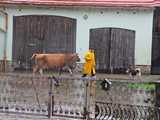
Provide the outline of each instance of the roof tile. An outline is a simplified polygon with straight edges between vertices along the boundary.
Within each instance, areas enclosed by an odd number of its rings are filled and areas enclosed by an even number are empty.
[[[119,6],[125,6],[132,7],[130,6],[141,7],[149,7],[160,6],[160,0],[0,0],[0,4],[7,5],[9,4],[14,5],[38,5],[55,6],[100,6],[98,7],[103,6],[101,7],[106,6],[112,6],[110,7]]]

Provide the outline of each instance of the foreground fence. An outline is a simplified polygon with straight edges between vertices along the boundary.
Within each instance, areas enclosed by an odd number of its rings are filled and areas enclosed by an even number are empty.
[[[160,109],[157,104],[156,106],[158,92],[156,87],[158,83],[147,82],[131,81],[124,81],[120,80],[122,81],[112,81],[112,83],[109,89],[105,89],[100,85],[104,82],[98,81],[97,80],[96,95],[96,103],[95,101],[96,109],[95,108],[96,117],[94,117],[98,120],[160,120]]]
[[[6,112],[26,114],[38,115],[42,115],[50,117],[55,116],[68,117],[73,118],[84,119],[86,115],[87,98],[85,97],[87,96],[86,81],[82,80],[78,80],[74,78],[69,78],[71,79],[65,78],[60,78],[52,76],[35,76],[28,74],[10,74],[6,75],[1,75],[0,80],[0,112]]]
[[[99,120],[160,120],[160,108],[156,107],[142,106],[130,105],[116,104],[110,103],[96,102],[96,119]]]
[[[14,75],[8,75],[6,76],[1,76],[0,79],[0,111],[3,112],[22,113],[28,114],[43,115],[48,115],[48,89],[49,83],[46,79],[45,77],[36,77],[35,76],[34,81],[32,77],[28,77],[27,75],[22,76]]]
[[[86,97],[86,85],[85,81],[82,80],[72,79],[71,80],[63,78],[64,79],[58,78],[54,78],[53,80],[57,79],[57,82],[59,83],[53,84],[52,97],[52,115],[55,116],[67,117],[83,119],[85,118],[85,112],[87,103],[86,102],[87,98]],[[55,82],[54,80],[53,82]]]
[[[147,89],[144,87],[146,83],[142,83],[130,82],[113,81],[109,88],[104,89],[103,80],[84,79],[80,78],[72,77],[65,77],[43,76],[34,76],[30,74],[4,74],[0,76],[0,112],[7,112],[23,114],[40,115],[51,117],[56,116],[72,118],[78,119],[111,120],[160,120],[160,109],[156,104],[156,87],[155,83],[151,84],[147,84]]]

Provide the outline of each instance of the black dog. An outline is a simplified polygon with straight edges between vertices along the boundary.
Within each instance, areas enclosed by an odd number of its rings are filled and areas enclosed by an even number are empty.
[[[112,82],[106,78],[101,82],[102,89],[106,91],[110,90]]]

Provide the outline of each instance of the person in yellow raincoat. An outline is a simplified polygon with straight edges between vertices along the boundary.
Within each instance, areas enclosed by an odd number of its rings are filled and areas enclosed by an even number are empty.
[[[93,49],[89,49],[89,50],[85,55],[84,60],[85,58],[85,62],[83,68],[83,73],[82,77],[84,77],[88,75],[91,76],[95,76],[96,73],[95,68],[95,63],[96,65],[95,61],[95,57],[94,50]]]

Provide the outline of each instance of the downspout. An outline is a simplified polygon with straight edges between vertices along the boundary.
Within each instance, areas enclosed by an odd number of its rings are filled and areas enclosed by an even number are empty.
[[[7,45],[7,37],[8,23],[8,14],[5,12],[0,10],[0,12],[4,14],[5,18],[5,29],[3,31],[5,35],[4,38],[4,44],[3,57],[3,61],[2,65],[3,67],[2,71],[5,72],[6,72],[7,60],[7,49],[6,51]]]

